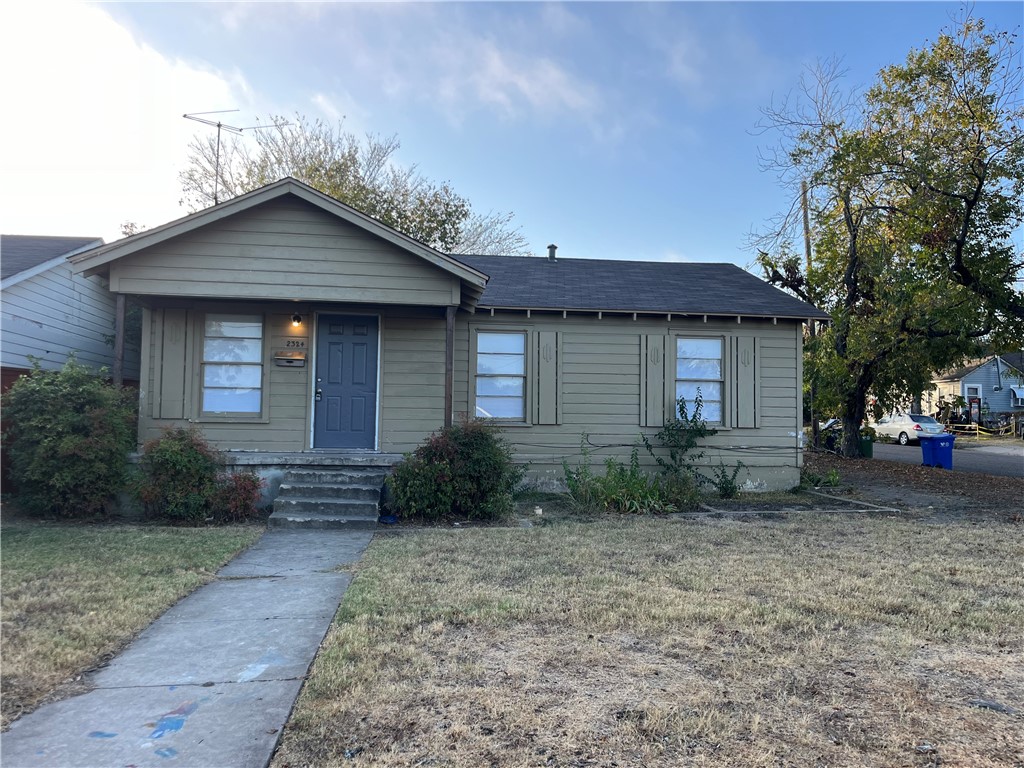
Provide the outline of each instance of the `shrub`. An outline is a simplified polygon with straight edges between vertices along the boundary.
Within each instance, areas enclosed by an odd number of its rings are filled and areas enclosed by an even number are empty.
[[[512,493],[524,472],[513,464],[511,450],[493,426],[481,421],[468,421],[444,428],[431,436],[399,465],[388,479],[391,508],[404,517],[416,517],[433,520],[449,517],[469,519],[496,519],[509,514],[513,508]]]
[[[259,504],[266,482],[251,469],[223,475],[218,480],[218,484],[212,502],[214,517],[217,522],[232,523],[250,521],[261,515]]]
[[[140,461],[141,474],[137,492],[149,515],[177,522],[195,524],[212,516],[221,462],[219,455],[205,440],[196,427],[167,427],[161,436],[146,443]]]
[[[718,468],[714,468],[714,477],[710,482],[714,485],[720,498],[726,499],[736,498],[739,494],[739,486],[736,481],[738,474],[745,466],[742,462],[738,462],[731,472],[721,460]]]
[[[705,438],[717,434],[717,430],[710,428],[702,416],[703,402],[702,395],[698,387],[694,401],[692,415],[688,410],[686,399],[681,397],[677,401],[677,411],[680,418],[668,420],[656,436],[660,452],[647,436],[642,434],[641,438],[647,451],[656,461],[666,475],[675,476],[685,473],[700,483],[705,480],[695,471],[694,462],[704,456],[705,451],[697,449]]]
[[[32,514],[86,517],[106,512],[109,499],[124,486],[128,454],[134,444],[134,408],[131,402],[133,391],[115,388],[72,359],[59,371],[42,371],[36,362],[31,373],[17,380],[3,398],[4,415],[11,425],[3,434],[4,450],[9,454],[12,480],[18,491],[19,506]]]

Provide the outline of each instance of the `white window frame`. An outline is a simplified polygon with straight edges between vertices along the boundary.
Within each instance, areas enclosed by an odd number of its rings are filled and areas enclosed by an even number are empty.
[[[529,355],[530,333],[528,329],[515,328],[479,327],[474,329],[473,338],[471,408],[474,417],[502,424],[528,424],[531,391],[529,384]],[[521,413],[513,417],[503,417],[481,416],[477,413],[478,383],[481,378],[522,378]],[[492,374],[480,373],[479,364],[480,360],[479,341],[481,335],[519,336],[522,340],[523,374]]]
[[[964,384],[964,398],[968,400],[973,397],[982,398],[982,387],[979,385],[970,385]],[[971,389],[977,389],[977,394],[972,395],[970,392]]]
[[[198,331],[197,335],[198,349],[198,408],[199,418],[204,421],[265,421],[268,402],[268,367],[267,363],[269,336],[265,314],[254,312],[205,312],[197,318]],[[259,408],[254,411],[211,411],[205,409],[205,396],[207,389],[230,389],[226,387],[208,387],[205,382],[206,369],[208,365],[216,365],[259,366],[259,386],[252,389],[259,389]],[[241,338],[251,339],[255,337],[207,337],[207,321],[214,317],[252,322],[258,320],[260,327],[259,347],[260,353],[259,362],[207,360],[206,342],[208,338]]]
[[[679,397],[679,386],[681,382],[693,383],[699,387],[703,384],[719,384],[720,398],[711,402],[718,402],[720,410],[719,419],[715,420],[708,419],[702,410],[702,415],[708,425],[727,429],[728,397],[729,388],[727,384],[730,373],[727,363],[727,338],[721,335],[704,335],[681,332],[673,333],[673,358],[671,400],[671,418],[679,418],[677,404]],[[701,342],[714,341],[719,344],[719,354],[718,358],[720,377],[716,379],[679,378],[679,363],[681,359],[679,351],[679,342],[684,340],[701,341]],[[692,417],[692,402],[687,400],[688,412]],[[707,402],[706,392],[702,389],[702,401]],[[710,360],[715,358],[692,358]]]
[[[1014,390],[1020,391],[1020,390],[1024,389],[1024,386],[1020,385],[1010,385],[1010,399],[1011,407],[1017,408],[1024,407],[1024,397],[1014,397]]]

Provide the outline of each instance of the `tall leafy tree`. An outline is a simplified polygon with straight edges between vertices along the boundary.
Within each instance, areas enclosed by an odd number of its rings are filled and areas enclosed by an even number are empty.
[[[370,134],[362,138],[324,122],[297,116],[290,122],[281,117],[273,117],[265,127],[253,131],[251,143],[234,134],[197,136],[190,144],[188,166],[180,175],[185,203],[192,211],[253,190],[289,175],[339,200],[428,245],[447,252],[510,255],[529,255],[529,244],[514,223],[512,213],[479,213],[446,182],[437,184],[423,176],[415,166],[403,166],[394,161],[401,144],[396,136],[386,137]]]
[[[850,94],[841,88],[842,73],[834,61],[819,66],[802,81],[800,95],[764,110],[763,127],[780,132],[781,142],[764,160],[794,192],[801,181],[809,184],[814,258],[802,262],[790,246],[798,218],[794,207],[761,242],[760,261],[769,280],[819,304],[833,315],[831,325],[808,341],[806,373],[815,382],[819,408],[842,418],[845,430],[844,454],[856,454],[858,428],[866,415],[869,395],[874,396],[878,410],[886,410],[918,394],[930,384],[931,372],[978,352],[983,342],[1019,340],[1024,299],[1017,283],[1024,261],[1012,238],[1024,219],[1021,201],[1024,182],[1019,58],[1012,35],[987,32],[983,22],[966,14],[954,29],[923,50],[910,52],[904,64],[886,68],[866,94]]]

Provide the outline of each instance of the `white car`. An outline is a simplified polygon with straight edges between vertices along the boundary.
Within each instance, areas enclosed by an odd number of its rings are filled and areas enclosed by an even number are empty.
[[[912,441],[918,441],[919,435],[938,435],[944,432],[943,425],[930,416],[918,414],[890,414],[878,420],[873,426],[877,434],[894,438],[902,445],[906,445]]]

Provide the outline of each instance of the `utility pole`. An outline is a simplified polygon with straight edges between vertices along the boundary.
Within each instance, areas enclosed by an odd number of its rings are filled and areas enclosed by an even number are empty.
[[[805,179],[801,183],[801,197],[806,266],[805,271],[808,299],[813,300],[811,285],[811,272],[812,260],[807,183]],[[815,383],[815,373],[812,369],[809,385],[809,393],[812,439],[812,446],[816,451],[819,447],[819,425],[814,411]],[[816,337],[816,320],[811,320],[809,326],[809,335],[812,340]]]

